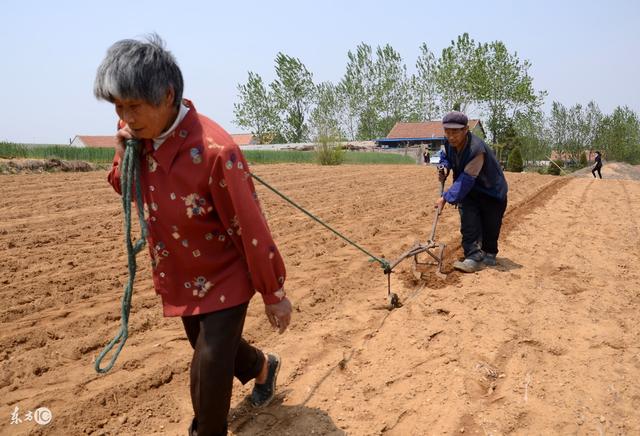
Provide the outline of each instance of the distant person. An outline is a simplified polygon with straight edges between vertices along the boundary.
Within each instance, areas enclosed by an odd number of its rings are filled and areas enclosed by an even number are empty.
[[[182,98],[183,76],[174,58],[157,35],[151,35],[146,41],[120,40],[110,47],[96,74],[94,93],[97,98],[113,103],[119,119],[115,159],[107,180],[121,194],[120,166],[125,150],[125,140],[133,138],[140,140],[141,182],[148,233],[154,287],[162,299],[164,316],[180,316],[188,339],[194,350],[190,370],[190,389],[194,415],[189,431],[191,435],[227,435],[227,422],[234,376],[243,384],[255,380],[250,402],[256,407],[266,406],[274,397],[280,358],[274,354],[266,354],[243,339],[242,332],[249,301],[257,290],[261,294],[269,322],[282,333],[290,323],[292,307],[284,292],[285,266],[260,208],[246,160],[228,133],[213,121],[197,112],[193,102]]]
[[[495,266],[498,249],[498,240],[503,218],[507,205],[508,186],[502,170],[493,152],[483,140],[469,131],[467,116],[460,112],[450,112],[442,119],[446,141],[440,157],[439,180],[444,181],[446,176],[443,168],[450,168],[453,172],[453,184],[436,202],[435,207],[442,209],[446,203],[458,205],[461,222],[462,245],[465,257],[464,261],[457,261],[452,265],[455,269],[465,272],[474,272],[480,270],[483,265]]]
[[[595,163],[592,169],[592,173],[594,178],[596,178],[596,172],[597,172],[600,179],[602,179],[601,171],[602,165],[601,153],[598,151],[596,151],[594,161],[595,159]]]
[[[430,163],[430,154],[428,150],[425,150],[424,154],[423,155],[425,165],[429,165]]]

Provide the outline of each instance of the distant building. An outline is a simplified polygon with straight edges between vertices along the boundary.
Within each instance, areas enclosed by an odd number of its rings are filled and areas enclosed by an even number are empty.
[[[378,146],[394,147],[401,147],[427,145],[430,151],[438,151],[445,142],[444,130],[442,126],[442,121],[437,121],[415,122],[397,122],[386,137],[374,140]],[[486,137],[481,121],[477,119],[469,120],[469,129],[475,134],[482,138]]]
[[[108,136],[98,136],[78,135],[71,141],[70,146],[84,148],[84,147],[101,148],[113,148],[116,144],[116,138],[114,135]],[[240,146],[253,145],[257,143],[256,138],[251,134],[232,134],[231,136],[235,143]]]
[[[247,134],[241,133],[243,134],[231,134],[231,136],[235,143],[240,146],[251,145],[256,144],[257,142],[256,138],[251,133]]]
[[[70,146],[74,147],[85,148],[114,148],[117,142],[115,135],[105,136],[98,136],[78,135],[71,141]]]

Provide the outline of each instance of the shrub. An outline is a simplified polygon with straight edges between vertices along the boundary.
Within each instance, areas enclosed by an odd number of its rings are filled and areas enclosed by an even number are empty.
[[[550,161],[547,171],[548,174],[553,175],[560,175],[561,171],[560,169],[563,164],[562,160],[561,160]]]
[[[588,166],[588,162],[586,154],[586,152],[582,152],[580,155],[579,162],[579,167],[582,168]]]
[[[513,172],[522,172],[524,166],[523,161],[519,147],[515,147],[509,154],[507,162],[507,170]]]
[[[315,161],[321,165],[338,165],[344,162],[345,156],[345,152],[334,137],[328,136],[320,136],[317,141],[317,145],[315,147]]]

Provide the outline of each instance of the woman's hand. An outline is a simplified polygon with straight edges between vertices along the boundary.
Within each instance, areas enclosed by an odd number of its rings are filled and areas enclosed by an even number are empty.
[[[117,142],[115,148],[116,155],[122,160],[123,159],[126,147],[124,142],[129,139],[135,139],[134,133],[127,125],[119,130],[116,135]]]
[[[286,296],[279,302],[275,304],[265,305],[265,312],[272,326],[278,328],[281,335],[285,331],[289,324],[291,319],[292,306],[290,302]]]

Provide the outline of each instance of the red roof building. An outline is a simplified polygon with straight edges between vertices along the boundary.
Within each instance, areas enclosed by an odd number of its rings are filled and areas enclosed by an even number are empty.
[[[441,121],[429,121],[425,122],[397,122],[386,137],[386,139],[425,139],[444,138],[444,131]],[[484,137],[484,130],[481,123],[477,118],[473,120],[469,120],[469,129],[473,132],[477,134],[477,130],[480,129],[482,133],[482,137]]]
[[[254,136],[251,134],[246,134],[242,133],[244,134],[231,134],[231,136],[235,143],[239,146],[254,144],[256,143]]]
[[[114,148],[117,142],[115,135],[105,136],[98,136],[78,135],[71,141],[70,145],[74,147],[79,147],[83,148],[87,147],[92,148]]]

